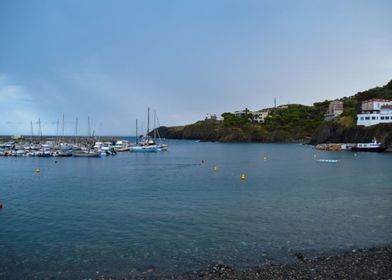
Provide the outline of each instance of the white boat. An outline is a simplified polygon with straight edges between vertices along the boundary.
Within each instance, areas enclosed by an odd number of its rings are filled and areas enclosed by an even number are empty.
[[[162,151],[162,146],[156,144],[153,138],[149,136],[149,130],[150,112],[150,108],[148,108],[148,118],[146,136],[142,137],[141,141],[140,139],[139,141],[138,131],[137,120],[136,123],[136,142],[134,146],[130,147],[129,151],[132,152],[140,152],[144,153],[149,152],[155,152]]]
[[[136,145],[138,146],[132,146],[129,151],[132,152],[139,152],[143,153],[152,152],[158,152],[159,150],[158,146],[156,145],[145,146],[141,145]]]
[[[336,163],[340,162],[340,160],[332,159],[320,159],[316,160],[316,162],[325,163]]]
[[[351,151],[366,152],[385,152],[387,149],[387,147],[383,146],[382,143],[376,141],[378,140],[374,139],[373,138],[373,142],[369,143],[358,143],[355,145],[351,147]]]
[[[121,140],[117,141],[114,147],[114,148],[116,152],[123,152],[128,151],[130,150],[129,143],[127,140]]]

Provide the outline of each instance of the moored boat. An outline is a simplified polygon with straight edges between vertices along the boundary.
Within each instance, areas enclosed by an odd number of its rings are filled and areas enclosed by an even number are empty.
[[[128,151],[130,150],[129,143],[127,140],[121,140],[117,141],[114,147],[114,150],[117,152],[123,152]]]
[[[157,152],[159,151],[159,147],[156,145],[139,145],[131,147],[129,151],[132,152],[143,152],[141,153],[150,152]]]
[[[376,141],[378,140],[374,139],[373,142],[369,143],[358,143],[351,147],[351,151],[362,152],[385,152],[387,149],[387,147],[382,145],[382,143]]]
[[[92,151],[82,151],[78,152],[73,152],[72,155],[74,157],[101,157],[103,156],[102,152]]]

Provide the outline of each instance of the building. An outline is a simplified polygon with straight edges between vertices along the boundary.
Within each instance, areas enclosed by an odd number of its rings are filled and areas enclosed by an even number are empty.
[[[386,99],[370,99],[362,102],[362,110],[360,114],[357,114],[357,125],[369,126],[378,124],[383,123],[392,123],[392,100]]]
[[[255,122],[260,123],[264,123],[266,118],[267,118],[271,111],[268,109],[262,109],[257,111],[251,112],[252,117],[252,121]]]
[[[249,114],[249,110],[245,109],[246,110],[239,110],[234,112],[233,114],[238,118],[244,118]]]
[[[331,102],[330,101],[329,107],[327,112],[324,116],[326,121],[329,121],[337,117],[343,113],[343,102],[341,101],[336,100]]]
[[[216,114],[213,114],[207,113],[205,119],[206,120],[216,120],[214,121],[218,120],[218,118]]]

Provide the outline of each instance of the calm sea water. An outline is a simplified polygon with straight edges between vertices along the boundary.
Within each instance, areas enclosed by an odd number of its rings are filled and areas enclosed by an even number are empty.
[[[279,144],[237,144],[197,143],[190,141],[170,141],[170,151],[154,154],[134,154],[126,152],[117,156],[98,159],[72,158],[0,158],[0,200],[5,206],[0,212],[0,278],[63,277],[94,277],[101,274],[118,276],[141,274],[147,270],[159,274],[169,274],[199,269],[219,260],[237,267],[253,265],[268,260],[277,262],[290,259],[295,252],[313,255],[359,247],[379,246],[392,243],[392,154],[359,153],[356,158],[352,152],[322,152],[306,146]],[[314,154],[319,158],[341,159],[339,164],[315,163]],[[241,173],[246,175],[246,181],[241,181]],[[36,168],[42,169],[39,175],[34,172]],[[214,164],[219,169],[214,173]]]

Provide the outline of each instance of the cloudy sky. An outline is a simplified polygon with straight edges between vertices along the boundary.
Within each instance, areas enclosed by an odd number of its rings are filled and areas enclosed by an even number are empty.
[[[56,134],[57,120],[64,113],[66,134],[73,134],[75,118],[79,118],[79,133],[86,134],[88,115],[97,134],[114,135],[133,135],[136,117],[145,127],[147,106],[156,109],[161,123],[165,125],[187,124],[203,118],[206,113],[220,113],[243,108],[258,109],[272,105],[275,96],[278,103],[301,103],[306,104],[347,95],[376,86],[385,84],[392,79],[392,1],[331,0],[263,1],[200,0],[104,1],[97,0],[37,1],[1,0],[0,8],[0,134],[21,134],[30,132],[30,121],[36,122],[40,117],[44,134]]]

